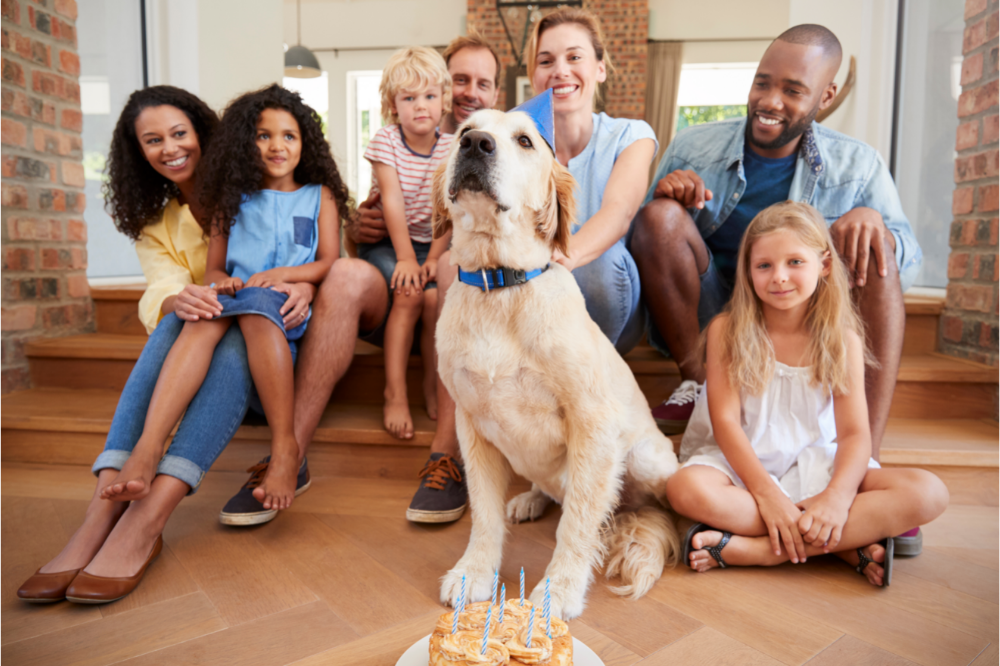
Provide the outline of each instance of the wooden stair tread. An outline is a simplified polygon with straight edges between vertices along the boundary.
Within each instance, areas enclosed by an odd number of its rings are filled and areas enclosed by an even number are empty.
[[[139,301],[146,288],[146,284],[91,286],[91,293],[94,300],[130,300]],[[907,315],[938,315],[944,309],[945,297],[908,293],[903,295]]]
[[[137,360],[146,340],[142,336],[92,333],[33,341],[26,345],[26,353],[29,357],[44,358]],[[902,356],[898,381],[932,382],[997,383],[998,369],[985,365],[932,352]],[[634,374],[677,375],[678,369],[675,361],[663,357],[654,349],[646,345],[641,345],[627,354],[625,358]],[[362,341],[357,341],[355,363],[364,366],[383,366],[383,354],[380,348]],[[419,357],[411,357],[410,365],[420,365]]]
[[[29,390],[7,394],[0,398],[2,429],[7,430],[27,430],[65,432],[81,432],[107,434],[120,396],[120,391],[105,389],[34,388]],[[382,406],[377,404],[332,403],[327,406],[314,438],[314,442],[346,442],[360,444],[380,444],[429,446],[433,437],[435,426],[420,405],[411,405],[415,428],[415,437],[411,440],[397,440],[384,430],[382,423]],[[271,437],[266,425],[242,425],[233,439],[267,440]]]
[[[990,420],[962,419],[937,420],[925,419],[889,419],[882,447],[881,462],[888,464],[916,464],[950,466],[997,467],[1000,463],[997,422]],[[0,400],[2,430],[27,430],[61,432],[107,433],[120,395],[118,391],[103,389],[85,389],[37,388],[5,395]],[[410,441],[396,440],[382,428],[382,405],[372,404],[331,403],[326,409],[313,442],[391,445],[429,446],[433,437],[435,425],[418,405],[412,407],[416,434]],[[242,425],[234,439],[267,440],[270,436],[267,426]]]
[[[108,300],[122,300],[138,302],[141,298],[146,289],[147,285],[143,283],[142,284],[97,286],[91,285],[90,290],[92,298],[97,301]]]

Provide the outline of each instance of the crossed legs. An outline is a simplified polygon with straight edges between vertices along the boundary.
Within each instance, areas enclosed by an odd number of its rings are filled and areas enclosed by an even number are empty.
[[[923,525],[937,518],[947,508],[949,493],[943,482],[931,473],[921,469],[869,469],[862,482],[844,527],[837,554],[854,566],[858,564],[855,549],[869,547],[887,537],[896,535],[917,525]],[[789,555],[782,545],[780,556],[774,554],[766,526],[761,518],[753,495],[746,490],[735,486],[722,471],[703,465],[693,465],[680,470],[667,481],[667,499],[678,513],[734,535],[722,554],[727,564],[741,566],[755,565],[772,566],[790,560]],[[702,572],[717,565],[714,559],[703,549],[718,544],[722,533],[710,531],[695,535],[690,566]],[[877,547],[868,552],[875,562],[865,572],[872,584],[881,585],[883,552]],[[825,548],[806,543],[806,557],[826,554]]]

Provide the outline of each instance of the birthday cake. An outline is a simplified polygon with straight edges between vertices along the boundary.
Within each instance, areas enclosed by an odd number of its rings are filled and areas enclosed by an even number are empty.
[[[505,600],[505,588],[498,599],[494,582],[493,601],[487,601],[465,604],[464,582],[455,610],[440,616],[430,639],[429,650],[429,666],[573,666],[572,638],[566,623],[548,612],[548,602],[539,613],[531,602],[523,598],[523,572],[520,599]]]

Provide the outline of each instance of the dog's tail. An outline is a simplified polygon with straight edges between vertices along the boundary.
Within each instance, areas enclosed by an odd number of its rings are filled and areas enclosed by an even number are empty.
[[[606,578],[620,577],[623,585],[608,588],[616,594],[637,599],[647,593],[660,577],[666,565],[675,566],[680,557],[680,540],[674,522],[664,509],[646,505],[633,512],[627,512],[617,515],[605,534],[605,546],[608,552]]]

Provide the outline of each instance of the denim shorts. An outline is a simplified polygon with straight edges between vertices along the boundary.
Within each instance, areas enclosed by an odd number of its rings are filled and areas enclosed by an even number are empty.
[[[717,269],[711,250],[706,246],[709,261],[707,270],[699,276],[700,284],[700,295],[698,307],[698,320],[700,330],[704,330],[711,320],[723,310],[728,303],[732,295],[733,287],[729,282]],[[649,343],[652,347],[666,356],[670,356],[666,343],[656,327],[652,317],[647,313],[647,336]]]
[[[219,294],[218,299],[222,309],[221,317],[227,317],[248,314],[256,314],[264,316],[281,329],[285,334],[287,340],[296,341],[304,335],[312,310],[308,313],[305,321],[292,329],[286,331],[280,309],[288,298],[288,294],[280,293],[269,288],[253,287],[245,287],[232,296]]]
[[[392,306],[393,293],[389,286],[397,262],[396,253],[390,238],[388,236],[379,242],[370,244],[362,243],[357,245],[358,257],[371,264],[381,273],[387,286],[389,299],[385,317],[379,326],[371,332],[364,332],[358,336],[363,340],[379,346],[383,344],[385,326]],[[411,241],[418,263],[422,266],[426,260],[431,244],[412,240]],[[419,340],[420,322],[418,322],[414,335],[414,349],[419,350]],[[438,288],[435,280],[424,286],[425,291]]]

